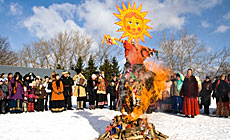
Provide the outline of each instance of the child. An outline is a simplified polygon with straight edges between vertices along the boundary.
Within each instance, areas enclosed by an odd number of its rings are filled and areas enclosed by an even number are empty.
[[[27,108],[28,112],[34,112],[34,108],[35,96],[35,90],[36,82],[34,81],[29,85],[29,89],[27,90],[28,96],[27,95],[28,107]]]
[[[3,114],[7,113],[6,112],[6,102],[8,94],[8,90],[7,86],[4,82],[4,79],[0,78],[0,112]]]

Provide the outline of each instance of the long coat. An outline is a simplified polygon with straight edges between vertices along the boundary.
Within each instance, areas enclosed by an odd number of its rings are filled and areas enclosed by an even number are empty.
[[[79,75],[75,75],[73,79],[75,82],[76,80],[76,85],[74,91],[74,96],[79,97],[86,97],[86,91],[87,81],[83,75],[81,74],[77,74]],[[84,82],[81,82],[82,81]]]
[[[221,98],[222,103],[223,102],[229,102],[228,92],[229,93],[230,92],[230,88],[227,82],[228,81],[222,80],[220,80],[218,81],[216,86],[217,90],[216,97],[218,103]]]
[[[93,80],[91,79],[87,81],[87,90],[89,97],[89,102],[93,102],[92,103],[96,100],[97,92],[97,87],[96,89],[97,85],[97,80]]]
[[[98,80],[98,87],[97,94],[106,94],[107,82],[105,79],[106,78],[102,78],[101,75]]]
[[[22,94],[23,96],[24,94],[23,84],[22,81],[13,80],[12,84],[13,86],[13,90],[10,96],[10,99],[14,99],[14,100],[18,99],[23,100]]]
[[[182,112],[186,115],[190,115],[194,116],[199,114],[199,107],[198,102],[196,97],[198,97],[198,83],[195,77],[196,76],[192,76],[188,77],[190,78],[186,77],[183,83],[181,91],[180,90],[181,96],[184,96],[184,100]]]
[[[189,78],[186,77],[183,83],[182,88],[180,92],[181,96],[190,97],[198,97],[198,82],[196,80],[195,76],[192,76]]]
[[[58,100],[64,100],[63,89],[63,84],[61,80],[60,81],[60,86],[58,89],[56,83],[58,81],[53,81],[52,83],[52,87],[53,91],[52,92],[51,101]],[[57,94],[60,93],[59,95]]]
[[[74,82],[72,78],[70,77],[63,77],[62,79],[64,90],[64,96],[71,96],[72,94],[72,87],[74,84]]]
[[[205,80],[202,84],[202,89],[200,93],[201,99],[201,104],[208,105],[210,105],[211,101],[211,95],[212,89],[212,85],[211,81],[206,82]]]
[[[36,94],[35,92],[36,96],[36,99],[45,99],[43,98],[47,95],[45,89],[45,88],[42,84],[38,84],[40,85],[36,86]]]

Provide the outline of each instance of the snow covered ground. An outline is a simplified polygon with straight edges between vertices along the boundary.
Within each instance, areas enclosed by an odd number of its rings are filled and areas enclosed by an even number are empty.
[[[112,120],[114,116],[121,113],[115,111],[111,111],[107,109],[103,109],[89,110],[87,109],[83,111],[67,111],[60,113],[52,113],[48,111],[44,112],[25,113],[19,114],[12,114],[0,115],[0,140],[91,140],[97,138],[100,134],[104,133],[105,128]],[[230,140],[230,118],[222,118],[212,117],[200,115],[193,119],[185,118],[180,115],[175,115],[163,113],[153,113],[148,115],[149,122],[153,122],[156,127],[156,129],[164,134],[168,135],[170,140],[216,140],[214,139],[223,140]]]

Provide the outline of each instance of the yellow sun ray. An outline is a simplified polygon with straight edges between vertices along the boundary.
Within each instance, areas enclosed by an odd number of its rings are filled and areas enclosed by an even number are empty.
[[[152,38],[147,29],[153,29],[149,26],[147,25],[145,25],[151,21],[152,20],[146,19],[145,18],[146,14],[147,16],[148,11],[144,12],[141,12],[142,8],[142,3],[137,9],[136,4],[134,1],[133,7],[133,9],[129,1],[128,3],[128,7],[125,6],[124,2],[122,2],[122,6],[123,10],[119,7],[116,4],[117,10],[118,8],[119,13],[112,13],[121,21],[119,21],[114,24],[121,26],[121,29],[118,31],[122,31],[124,32],[122,36],[119,38],[123,38],[128,37],[128,42],[129,42],[133,39],[135,39],[137,42],[139,38],[141,40],[145,43],[144,36],[145,35],[149,37]]]

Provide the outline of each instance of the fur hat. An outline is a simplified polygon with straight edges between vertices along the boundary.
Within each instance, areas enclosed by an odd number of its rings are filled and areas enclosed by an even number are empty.
[[[64,71],[63,70],[62,75],[66,74],[70,74],[69,73],[68,71]]]
[[[4,79],[2,78],[0,78],[0,82],[4,82]]]
[[[95,78],[96,79],[97,78],[96,74],[92,74],[91,78],[94,79]]]

